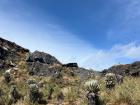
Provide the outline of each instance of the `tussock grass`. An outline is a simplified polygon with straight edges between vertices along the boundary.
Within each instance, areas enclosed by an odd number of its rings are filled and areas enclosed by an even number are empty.
[[[105,88],[103,89],[102,87],[101,98],[104,102],[105,105],[140,105],[140,78],[125,77],[124,83],[120,84],[122,85],[117,85],[115,89],[110,91],[104,91],[106,90]],[[103,84],[102,85],[103,87]]]
[[[33,105],[29,102],[28,93],[29,89],[26,83],[26,80],[30,78],[34,78],[38,83],[41,82],[44,84],[44,87],[40,88],[40,90],[44,95],[43,99],[46,99],[47,101],[48,91],[49,85],[51,85],[54,90],[53,94],[52,99],[51,101],[48,101],[50,105],[54,105],[54,103],[57,103],[57,95],[61,92],[65,93],[64,94],[64,99],[62,103],[62,105],[87,105],[86,92],[83,87],[85,82],[86,81],[80,81],[78,77],[72,77],[68,78],[67,75],[64,75],[60,80],[62,79],[61,83],[60,83],[53,81],[52,81],[51,77],[45,77],[29,76],[26,71],[22,71],[18,73],[21,74],[15,78],[13,78],[11,82],[8,84],[3,81],[3,76],[0,76],[0,90],[2,90],[4,94],[3,96],[0,96],[0,105],[8,105],[9,99],[10,101],[9,96],[10,88],[11,84],[15,84],[16,85],[18,90],[24,97],[23,99],[18,101],[15,105]],[[140,105],[140,78],[126,77],[124,78],[124,82],[121,84],[116,86],[114,90],[107,90],[105,87],[105,83],[104,78],[98,77],[99,78],[95,78],[99,81],[100,92],[99,93],[101,104],[102,105]],[[20,67],[25,69],[27,67]],[[34,104],[34,105],[38,105],[39,104]]]

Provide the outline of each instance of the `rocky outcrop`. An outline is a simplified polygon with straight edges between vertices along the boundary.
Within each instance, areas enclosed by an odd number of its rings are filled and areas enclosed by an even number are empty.
[[[10,60],[14,61],[15,60],[19,60],[22,56],[23,55],[24,55],[29,52],[29,50],[22,47],[18,45],[13,42],[11,42],[2,38],[0,38],[0,59],[3,60],[9,60],[10,62]]]
[[[125,75],[138,76],[140,76],[140,61],[137,61],[131,64],[117,65],[113,66],[108,69],[103,70],[101,73],[103,73],[103,74],[111,72],[116,74]]]
[[[49,76],[53,75],[56,70],[57,70],[57,66],[55,65],[60,65],[61,67],[61,63],[53,56],[52,56],[49,54],[43,52],[35,51],[36,52],[30,53],[28,54],[26,60],[28,66],[27,67],[30,75],[38,75],[45,76]],[[55,69],[54,69],[50,67],[55,66]]]
[[[87,69],[83,68],[78,68],[78,72],[75,73],[82,79],[90,78],[91,77],[95,77],[93,76],[98,75],[98,73],[92,70]]]
[[[66,67],[74,67],[78,68],[78,64],[76,63],[67,63],[69,64],[64,64],[61,66]]]
[[[15,63],[19,62],[21,59],[25,57],[26,53],[30,52],[29,51],[29,50],[22,47],[18,45],[13,42],[11,42],[2,38],[0,38],[0,68],[4,68],[2,69],[7,68],[8,68],[12,66],[15,66]]]
[[[29,75],[34,75],[43,76],[47,76],[48,75],[49,76],[50,75],[49,66],[46,64],[38,62],[28,62],[28,69]]]
[[[0,38],[0,69],[3,68],[6,70],[7,69],[13,68],[14,67],[18,65],[15,63],[24,62],[25,62],[24,66],[25,66],[27,70],[30,75],[47,76],[52,76],[56,73],[59,72],[63,71],[62,72],[67,74],[71,76],[76,76],[74,75],[81,77],[82,79],[84,78],[88,78],[90,74],[93,74],[93,71],[89,71],[89,70],[83,68],[79,68],[77,63],[73,63],[63,64],[60,62],[53,56],[47,53],[42,52],[38,51],[36,51],[32,53],[29,50],[22,47],[18,45],[13,42],[11,42],[2,38]]]
[[[49,54],[42,52],[36,51],[32,53],[29,53],[26,59],[27,62],[37,62],[38,60],[38,62],[52,65],[55,64],[62,64],[53,56],[52,56]]]
[[[29,52],[29,50],[22,47],[18,45],[13,42],[11,42],[2,38],[0,38],[0,47],[5,50],[7,51],[14,52],[20,52],[24,53],[25,52]]]

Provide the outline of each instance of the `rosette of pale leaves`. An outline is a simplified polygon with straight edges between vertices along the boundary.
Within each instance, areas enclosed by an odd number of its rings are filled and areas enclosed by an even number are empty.
[[[98,92],[99,90],[99,85],[97,80],[89,80],[91,81],[87,81],[84,85],[85,89],[92,92]]]

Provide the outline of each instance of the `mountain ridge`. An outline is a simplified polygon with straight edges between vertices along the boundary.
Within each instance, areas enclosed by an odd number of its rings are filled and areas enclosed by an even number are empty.
[[[67,68],[71,70],[71,72],[76,72],[74,73],[83,77],[85,76],[87,77],[92,74],[94,73],[99,74],[99,72],[98,71],[94,71],[79,67],[78,68],[78,64],[74,62],[75,63],[62,64],[60,61],[50,54],[43,52],[38,51],[30,52],[30,50],[22,47],[14,42],[12,42],[0,37],[0,67],[6,69],[7,69],[14,64],[18,64],[18,62],[22,61],[22,60],[26,62],[27,70],[28,68],[29,73],[32,72],[31,74],[40,75],[52,75],[51,72],[54,73],[55,73],[57,69],[62,69]],[[101,74],[105,74],[111,72],[116,74],[125,75],[140,76],[140,61],[135,61],[134,63],[130,64],[125,64],[115,65],[107,69],[105,69],[100,72]],[[34,70],[34,74],[33,72]]]
[[[30,52],[30,50],[22,47],[13,42],[7,40],[2,38],[0,38],[0,61],[1,69],[5,69],[4,70],[11,68],[11,66],[18,65],[18,63],[22,61],[26,63],[23,64],[28,67],[26,68],[31,75],[46,76],[54,75],[54,73],[59,71],[62,70],[67,69],[67,71],[72,73],[73,72],[74,74],[79,76],[83,78],[83,77],[87,77],[91,74],[90,73],[94,72],[94,71],[79,67],[78,68],[78,64],[74,62],[74,63],[63,64],[53,56],[50,54],[43,52],[38,51]]]

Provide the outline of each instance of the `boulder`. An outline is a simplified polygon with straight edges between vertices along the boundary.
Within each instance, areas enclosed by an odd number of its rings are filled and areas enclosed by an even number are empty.
[[[67,63],[69,64],[64,64],[61,66],[66,67],[77,67],[78,69],[78,64],[76,63]]]

